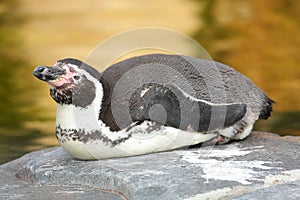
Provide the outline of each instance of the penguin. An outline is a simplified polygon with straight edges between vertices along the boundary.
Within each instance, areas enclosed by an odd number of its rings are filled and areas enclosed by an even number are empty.
[[[182,55],[158,54],[149,54],[134,57],[115,63],[102,72],[100,72],[88,64],[73,58],[58,60],[52,67],[44,66],[37,66],[32,73],[39,79],[47,83],[50,87],[50,95],[57,102],[56,121],[56,136],[63,149],[76,159],[89,160],[133,156],[182,148],[207,142],[214,144],[224,144],[232,140],[242,140],[250,134],[254,123],[259,119],[268,119],[271,114],[273,101],[259,88],[245,76],[228,66],[218,62],[200,59]]]

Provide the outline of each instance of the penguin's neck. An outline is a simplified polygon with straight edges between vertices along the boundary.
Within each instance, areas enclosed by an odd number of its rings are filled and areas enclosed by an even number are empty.
[[[96,95],[94,99],[91,104],[85,107],[76,106],[73,104],[57,104],[56,121],[56,126],[65,129],[85,130],[87,132],[95,130],[100,130],[106,125],[100,120],[99,119],[99,113],[101,109],[101,107],[103,96],[103,88],[101,83],[97,81],[94,82],[96,90]]]

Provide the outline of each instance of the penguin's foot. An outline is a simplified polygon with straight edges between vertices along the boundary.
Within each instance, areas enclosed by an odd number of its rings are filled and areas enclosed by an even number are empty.
[[[230,141],[230,138],[219,134],[219,135],[215,137],[210,140],[203,143],[202,144],[201,146],[209,146],[219,144],[224,144]]]
[[[216,143],[219,144],[224,144],[230,141],[230,138],[222,135],[218,135],[215,139],[216,139]]]

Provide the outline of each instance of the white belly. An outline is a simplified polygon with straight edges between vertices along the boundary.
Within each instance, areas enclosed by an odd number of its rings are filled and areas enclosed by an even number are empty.
[[[207,134],[184,131],[172,127],[160,126],[160,128],[149,131],[149,126],[151,130],[152,122],[146,121],[138,125],[133,126],[129,131],[123,131],[111,132],[110,130],[102,121],[98,120],[98,110],[91,106],[83,110],[81,110],[71,105],[58,105],[56,119],[56,125],[61,129],[64,134],[57,134],[58,140],[61,146],[72,156],[76,158],[85,160],[100,159],[138,155],[169,150],[192,145],[207,141],[217,136],[216,133]],[[83,133],[75,134],[73,133],[80,130],[85,132]],[[77,138],[71,137],[75,135]]]
[[[101,159],[117,157],[121,157],[138,155],[169,150],[192,145],[207,141],[217,136],[217,134],[213,133],[210,134],[196,133],[184,131],[170,127],[164,127],[160,130],[155,130],[148,134],[145,130],[145,122],[140,125],[134,127],[131,131],[131,136],[127,139],[119,144],[113,145],[111,143],[103,142],[104,141],[99,139],[94,140],[92,139],[88,141],[81,141],[69,139],[62,137],[58,138],[61,145],[70,155],[76,158],[85,160],[96,159]],[[111,134],[124,135],[124,133],[119,133],[123,131],[117,132],[111,132]]]

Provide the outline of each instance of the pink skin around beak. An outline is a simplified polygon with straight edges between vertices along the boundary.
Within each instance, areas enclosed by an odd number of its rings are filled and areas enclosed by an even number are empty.
[[[55,87],[59,87],[63,85],[64,84],[69,83],[71,82],[74,75],[72,72],[71,73],[68,67],[67,67],[63,69],[67,70],[66,71],[66,74],[62,76],[55,80],[51,81],[47,81],[47,83],[51,86]]]

